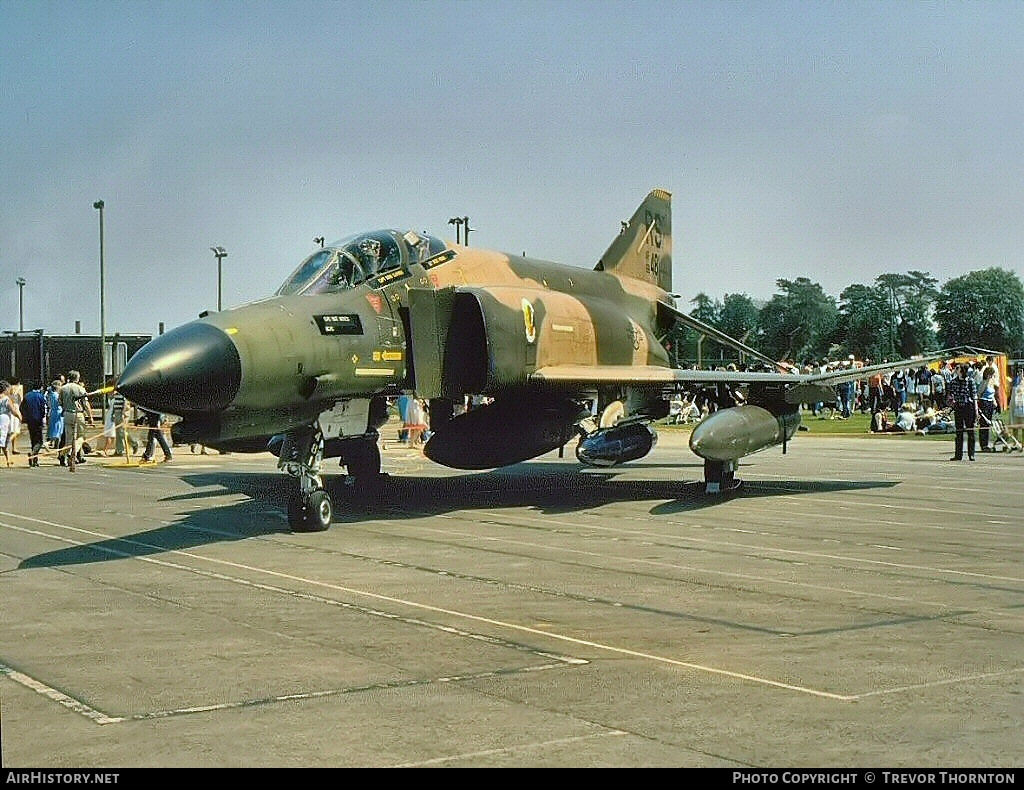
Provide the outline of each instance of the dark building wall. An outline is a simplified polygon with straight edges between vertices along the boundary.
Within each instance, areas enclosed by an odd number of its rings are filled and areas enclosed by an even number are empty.
[[[16,377],[25,383],[37,379],[46,383],[72,369],[79,370],[88,388],[95,389],[104,386],[99,336],[76,335],[66,336],[49,336],[37,333],[18,333],[0,336],[0,377],[9,380]],[[106,338],[109,347],[116,349],[119,343],[124,343],[124,356],[127,360],[152,338],[147,335],[113,335]],[[116,350],[114,375],[120,372]]]

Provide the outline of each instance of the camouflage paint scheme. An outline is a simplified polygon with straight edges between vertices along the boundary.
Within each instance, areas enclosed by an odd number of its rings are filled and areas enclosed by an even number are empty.
[[[649,193],[592,270],[450,243],[416,231],[380,230],[337,241],[308,256],[272,298],[203,316],[152,341],[132,358],[117,386],[130,400],[152,409],[181,416],[175,438],[226,450],[277,451],[281,468],[300,479],[300,500],[290,519],[300,524],[311,503],[322,503],[319,467],[322,457],[338,457],[356,479],[380,474],[377,428],[386,420],[388,399],[406,393],[429,401],[432,433],[424,453],[437,462],[459,468],[492,468],[536,457],[580,435],[580,460],[605,466],[642,457],[656,444],[651,423],[668,413],[668,391],[684,385],[722,383],[746,388],[747,404],[713,414],[694,430],[690,448],[704,459],[709,494],[731,487],[738,458],[789,440],[799,427],[799,403],[830,397],[835,383],[903,365],[906,360],[844,373],[811,376],[790,374],[760,353],[681,312],[672,293],[671,195],[657,188]],[[663,341],[678,321],[763,362],[770,372],[693,371],[672,368]],[[453,403],[473,395],[490,396],[492,404],[454,417]],[[330,500],[319,515],[330,523]]]

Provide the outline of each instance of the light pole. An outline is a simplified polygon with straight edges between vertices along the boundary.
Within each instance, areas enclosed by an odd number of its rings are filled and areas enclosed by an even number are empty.
[[[461,227],[463,223],[463,217],[453,217],[448,220],[448,224],[456,226],[456,242],[462,244],[461,231]]]
[[[100,387],[106,388],[106,347],[105,324],[105,285],[104,262],[104,200],[94,202],[93,207],[99,211],[99,247],[100,253],[99,257],[100,273],[100,336],[101,342],[100,347],[101,353],[100,360],[101,376]],[[102,407],[105,420],[106,404],[106,396],[105,392],[102,396]]]
[[[222,259],[228,255],[226,251],[222,246],[210,247],[217,260],[218,270],[218,288],[217,309],[219,313],[222,309]]]
[[[26,280],[22,277],[20,277],[15,281],[19,288],[19,331],[24,332],[24,312],[23,308],[24,302],[24,287],[26,284]]]

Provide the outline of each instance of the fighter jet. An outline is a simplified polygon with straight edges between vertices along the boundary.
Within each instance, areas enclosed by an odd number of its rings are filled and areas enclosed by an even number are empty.
[[[422,450],[427,459],[452,468],[478,470],[513,465],[576,442],[576,456],[582,464],[606,467],[642,458],[656,446],[655,422],[668,414],[671,389],[698,384],[744,387],[745,403],[712,414],[693,429],[689,447],[705,461],[705,491],[711,495],[735,490],[737,461],[753,452],[788,442],[799,428],[801,403],[834,399],[834,383],[866,376],[872,370],[808,376],[787,372],[772,359],[682,312],[672,291],[671,193],[659,188],[650,192],[591,269],[454,244],[421,231],[385,229],[356,234],[323,246],[301,262],[270,299],[207,314],[154,339],[131,358],[116,386],[128,399],[148,409],[182,417],[173,428],[175,443],[197,443],[225,451],[273,451],[279,468],[299,481],[287,508],[289,524],[296,533],[328,529],[334,506],[322,479],[322,460],[337,457],[355,487],[375,487],[381,478],[379,430],[388,419],[390,401],[404,393],[428,401],[431,435]],[[664,342],[678,321],[763,362],[766,372],[698,371],[673,368]],[[460,413],[453,407],[471,396],[485,396],[489,404]]]

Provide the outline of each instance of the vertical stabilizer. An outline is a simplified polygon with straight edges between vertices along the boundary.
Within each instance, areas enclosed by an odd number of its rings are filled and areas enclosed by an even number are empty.
[[[649,282],[670,293],[672,289],[671,217],[671,193],[662,189],[654,189],[643,201],[628,223],[624,223],[618,236],[609,247],[597,265],[595,270],[608,272]]]

